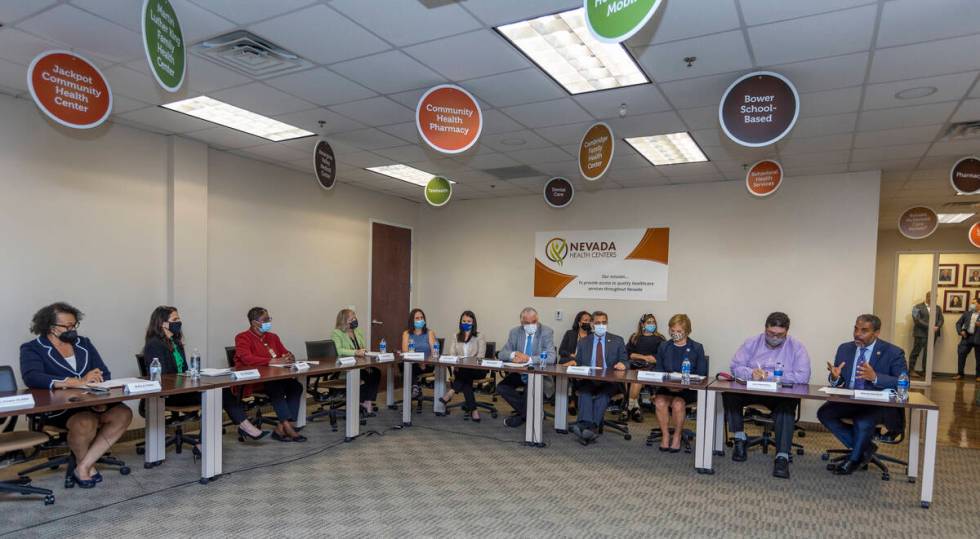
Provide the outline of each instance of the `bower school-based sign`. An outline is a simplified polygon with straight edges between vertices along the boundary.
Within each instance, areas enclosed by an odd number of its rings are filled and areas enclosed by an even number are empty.
[[[42,53],[35,57],[28,69],[27,82],[31,95],[38,107],[52,120],[66,127],[80,129],[94,128],[102,124],[110,115],[112,108],[112,99],[111,90],[107,81],[99,69],[87,59],[68,51],[56,50]]]
[[[424,191],[424,195],[427,202],[432,206],[439,207],[444,205],[449,202],[452,194],[452,183],[447,178],[439,176],[434,176],[426,185]]]
[[[586,180],[595,181],[602,177],[609,167],[611,163],[614,151],[614,138],[611,127],[602,122],[598,122],[590,127],[584,135],[580,143],[579,164],[581,174]]]
[[[898,227],[901,234],[910,239],[923,239],[929,237],[936,229],[939,223],[937,214],[931,208],[923,206],[915,206],[904,211],[900,217],[898,223]]]
[[[765,197],[771,195],[778,189],[781,184],[783,176],[783,172],[781,166],[778,162],[771,160],[762,160],[752,165],[749,169],[746,175],[746,187],[751,194],[758,197]]]
[[[786,78],[776,73],[765,71],[759,71],[742,76],[731,84],[724,94],[719,107],[719,121],[724,131],[729,138],[738,144],[749,147],[760,147],[770,145],[778,141],[788,134],[795,125],[799,112],[799,95],[794,85]]]
[[[617,43],[627,40],[642,28],[654,14],[662,2],[661,0],[584,0],[584,7],[586,23],[593,36],[598,40],[605,43]]]
[[[567,179],[560,177],[551,178],[545,185],[544,190],[544,198],[547,204],[554,208],[563,208],[567,206],[572,202],[574,195],[574,186]]]
[[[168,0],[144,0],[142,10],[142,28],[144,48],[151,72],[160,86],[169,92],[177,92],[183,84],[186,70],[186,55],[182,32],[176,13]]]
[[[534,268],[534,296],[585,299],[620,299],[654,301],[667,300],[669,235],[669,228],[537,232],[535,236]]]
[[[962,158],[955,163],[951,169],[950,174],[950,181],[953,187],[958,193],[969,194],[974,194],[980,191],[980,159],[972,156]]]
[[[319,140],[314,148],[314,159],[315,175],[320,186],[329,191],[335,185],[336,171],[336,164],[334,152],[328,142],[324,140]]]
[[[416,124],[421,138],[432,148],[442,153],[455,154],[465,152],[476,143],[482,131],[482,112],[474,96],[461,87],[447,84],[434,87],[423,94],[416,108]]]

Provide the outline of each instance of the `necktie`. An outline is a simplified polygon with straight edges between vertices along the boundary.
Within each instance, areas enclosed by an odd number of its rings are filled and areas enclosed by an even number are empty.
[[[863,348],[861,348],[860,355],[854,366],[852,373],[852,389],[857,389],[861,390],[865,389],[865,380],[857,376],[858,365],[866,363],[867,347]]]
[[[524,353],[529,356],[533,355],[532,354],[532,344],[533,336],[529,334],[526,338],[526,341],[524,349]]]
[[[593,367],[604,368],[604,340],[598,340],[598,345],[596,351],[595,357],[593,359]]]

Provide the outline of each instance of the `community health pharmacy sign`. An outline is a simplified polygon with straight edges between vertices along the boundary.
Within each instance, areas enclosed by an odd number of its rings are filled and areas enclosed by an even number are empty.
[[[662,301],[667,299],[669,228],[537,232],[535,238],[534,295],[538,297],[551,297],[593,299],[625,299]]]
[[[584,0],[584,7],[587,26],[594,37],[604,43],[619,43],[631,37],[643,27],[655,13],[663,0]]]

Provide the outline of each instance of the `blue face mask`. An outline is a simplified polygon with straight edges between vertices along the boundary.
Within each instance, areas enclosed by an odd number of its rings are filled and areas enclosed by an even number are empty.
[[[460,323],[459,326],[462,331],[466,332],[471,330],[472,328],[472,324],[470,323]]]
[[[601,337],[605,335],[607,330],[607,326],[604,324],[595,324],[594,327],[594,332],[597,336]]]
[[[656,330],[657,326],[654,324],[647,324],[644,326],[644,330],[649,333],[654,333]]]
[[[415,320],[414,323],[414,327],[417,329],[421,329],[425,327],[425,321],[426,320],[423,319],[419,320]]]
[[[259,329],[261,333],[267,333],[272,330],[272,325],[271,321],[267,321],[269,322],[264,322],[261,324]]]

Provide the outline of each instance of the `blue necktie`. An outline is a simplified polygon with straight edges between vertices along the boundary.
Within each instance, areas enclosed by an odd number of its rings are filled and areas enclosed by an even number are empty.
[[[530,357],[532,354],[532,345],[533,335],[527,335],[524,350],[525,355]],[[526,373],[521,375],[522,382],[526,384],[528,379]]]
[[[861,348],[860,355],[853,367],[851,378],[851,388],[861,390],[865,389],[865,379],[857,377],[857,372],[858,366],[866,362],[867,347]]]

